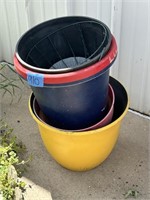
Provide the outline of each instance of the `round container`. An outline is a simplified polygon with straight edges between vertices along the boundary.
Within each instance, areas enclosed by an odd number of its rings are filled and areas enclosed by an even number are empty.
[[[68,16],[54,19],[44,22],[34,27],[25,33],[20,39],[17,44],[16,49],[16,56],[20,63],[26,68],[32,71],[40,72],[45,73],[59,73],[68,72],[84,68],[91,65],[101,59],[107,52],[111,44],[111,39],[112,37],[109,28],[105,24],[98,20],[92,18],[86,17]]]
[[[29,109],[33,119],[37,122],[42,139],[45,146],[48,151],[51,155],[59,164],[68,169],[78,171],[85,171],[93,168],[97,166],[101,163],[108,157],[112,150],[117,140],[119,133],[121,123],[124,117],[128,110],[129,103],[127,93],[123,86],[116,80],[110,77],[110,83],[114,90],[115,95],[115,99],[114,112],[112,123],[104,127],[95,130],[80,132],[75,132],[60,130],[45,124],[38,119],[35,115],[33,111],[33,105],[34,95],[31,96],[29,102]]]
[[[107,112],[106,116],[100,121],[98,123],[84,129],[76,130],[71,130],[74,131],[83,131],[92,130],[103,127],[104,126],[105,126],[111,122],[113,116],[114,108],[115,97],[113,89],[109,83],[108,99]],[[51,119],[45,116],[43,112],[41,110],[35,98],[34,97],[33,104],[33,111],[37,118],[43,122],[44,123],[51,125]]]
[[[106,114],[106,110],[104,109],[106,106],[108,93],[109,75],[109,69],[115,60],[117,53],[117,47],[116,42],[114,36],[112,39],[111,46],[107,54],[103,58],[102,60],[88,67],[75,71],[66,73],[58,74],[41,74],[35,73],[23,67],[20,63],[16,57],[14,57],[14,63],[16,70],[20,76],[27,80],[32,89],[40,107],[46,116],[52,119],[52,125],[64,129],[72,130],[73,129],[82,129],[91,126],[96,123],[103,118]],[[90,115],[88,114],[90,111]]]

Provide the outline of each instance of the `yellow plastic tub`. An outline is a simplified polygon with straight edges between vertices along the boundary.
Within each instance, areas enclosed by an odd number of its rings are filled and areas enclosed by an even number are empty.
[[[44,144],[46,148],[50,154],[59,164],[68,169],[76,171],[85,171],[93,168],[97,166],[103,162],[107,158],[111,152],[117,140],[119,133],[121,123],[124,117],[127,112],[129,104],[127,95],[126,91],[122,85],[118,81],[113,78],[110,78],[110,83],[114,90],[116,100],[114,109],[114,113],[113,122],[106,126],[105,127],[94,130],[82,132],[75,132],[67,131],[55,128],[49,125],[44,123],[39,119],[35,115],[33,111],[33,103],[34,97],[33,93],[30,97],[29,102],[29,109],[33,119],[37,122],[42,139]],[[90,111],[87,113],[90,114]]]

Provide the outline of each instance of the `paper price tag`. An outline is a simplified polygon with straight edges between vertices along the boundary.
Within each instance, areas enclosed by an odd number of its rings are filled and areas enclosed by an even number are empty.
[[[29,85],[36,87],[43,87],[44,85],[44,75],[42,74],[40,74],[28,72],[27,75],[27,81]]]

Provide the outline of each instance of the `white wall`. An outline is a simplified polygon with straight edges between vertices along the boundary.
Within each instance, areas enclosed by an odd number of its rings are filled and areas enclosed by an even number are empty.
[[[108,25],[115,36],[117,41],[119,52],[118,57],[111,71],[111,74],[123,83],[127,89],[129,94],[131,108],[146,114],[150,115],[150,63],[149,59],[150,51],[150,0],[84,0],[12,0],[0,0],[0,60],[5,60],[12,63],[16,43],[19,38],[26,30],[39,23],[46,20],[60,16],[73,15],[87,15],[99,19]]]

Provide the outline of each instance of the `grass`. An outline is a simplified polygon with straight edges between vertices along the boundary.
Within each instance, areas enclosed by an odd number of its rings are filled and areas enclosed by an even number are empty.
[[[28,165],[28,162],[32,159],[30,158],[26,160],[26,161],[22,159],[23,154],[26,152],[26,148],[22,142],[18,141],[17,137],[13,134],[13,129],[8,126],[3,120],[0,120],[0,194],[2,195],[3,199],[4,200],[13,200],[18,192],[16,194],[16,190],[17,188],[20,194],[19,200],[20,199],[24,199],[23,194],[25,190],[26,184],[25,182],[21,181],[21,177],[23,173]]]
[[[15,94],[16,90],[20,90],[20,96],[18,98],[18,102],[21,98],[21,88],[18,83],[20,83],[24,84],[23,80],[17,75],[15,69],[14,71],[13,65],[9,64],[5,62],[1,62],[3,63],[0,63],[0,92],[2,92],[2,97],[4,97],[7,92],[10,96],[11,101],[10,103],[14,102],[13,101],[13,98]],[[8,69],[15,75],[14,77],[16,78],[12,78],[8,77]]]

